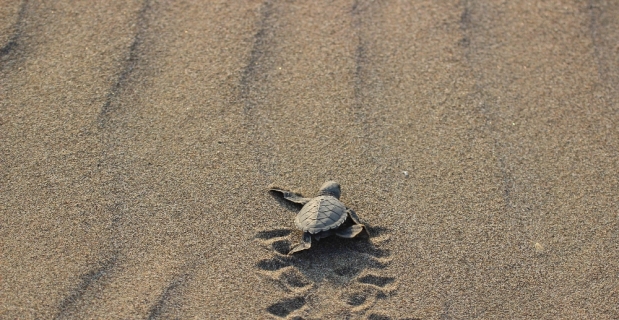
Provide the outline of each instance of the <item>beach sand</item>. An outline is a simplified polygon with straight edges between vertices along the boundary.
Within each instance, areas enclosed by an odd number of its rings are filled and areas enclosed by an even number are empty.
[[[611,1],[388,1],[66,1],[1,1],[0,5],[0,319],[293,319],[618,319],[619,310],[619,5]],[[284,254],[301,236],[292,223],[297,209],[266,192],[272,184],[311,196],[330,178],[342,183],[343,199],[371,228],[372,240],[325,239],[306,252],[290,257]]]

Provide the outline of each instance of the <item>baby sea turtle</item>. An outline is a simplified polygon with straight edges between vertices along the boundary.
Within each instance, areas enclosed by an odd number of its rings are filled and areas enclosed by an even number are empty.
[[[292,192],[275,188],[269,190],[281,193],[286,200],[303,205],[302,209],[297,215],[295,219],[295,226],[304,232],[301,243],[296,245],[290,250],[289,255],[299,251],[310,249],[312,238],[318,241],[322,238],[332,235],[336,235],[343,238],[352,238],[362,234],[369,237],[369,234],[365,226],[361,224],[359,218],[353,210],[347,207],[339,200],[341,192],[340,185],[334,181],[328,181],[321,186],[318,196],[313,198],[305,198]]]

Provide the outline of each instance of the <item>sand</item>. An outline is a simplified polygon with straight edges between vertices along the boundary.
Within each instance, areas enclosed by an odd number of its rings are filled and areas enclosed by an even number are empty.
[[[269,1],[2,1],[0,7],[0,319],[259,319],[282,318],[325,319],[619,319],[619,73],[619,5],[611,1],[522,1]],[[301,238],[293,223],[296,208],[267,193],[268,186],[277,185],[310,196],[329,178],[342,183],[342,201],[355,210],[373,233],[372,241],[325,239],[305,253],[289,258],[284,252]]]

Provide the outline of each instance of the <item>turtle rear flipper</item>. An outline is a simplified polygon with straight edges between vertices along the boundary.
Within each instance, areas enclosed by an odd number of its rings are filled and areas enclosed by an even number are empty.
[[[363,232],[364,236],[370,239],[370,235],[365,225],[361,223],[359,218],[355,212],[355,211],[349,208],[347,208],[347,212],[350,219],[353,221],[354,225],[350,227],[361,227],[361,230],[354,234],[351,238],[356,236]],[[355,228],[356,231],[359,228]]]
[[[284,198],[289,201],[303,205],[307,204],[311,199],[309,198],[305,198],[301,196],[290,191],[280,189],[276,188],[271,188],[270,191],[281,193]]]
[[[311,243],[312,237],[310,233],[308,232],[304,232],[303,234],[302,241],[301,243],[296,245],[289,251],[288,255],[291,255],[297,252],[308,249],[311,247]]]
[[[362,225],[358,224],[354,224],[346,228],[343,228],[337,231],[336,234],[338,237],[345,238],[353,238],[360,234],[360,233],[364,231],[365,227]]]

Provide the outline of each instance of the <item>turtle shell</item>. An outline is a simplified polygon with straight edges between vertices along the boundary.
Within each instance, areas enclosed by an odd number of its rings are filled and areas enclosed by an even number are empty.
[[[332,196],[320,196],[308,201],[297,215],[295,220],[295,224],[300,230],[314,234],[336,228],[343,224],[347,217],[346,206],[336,198]]]

